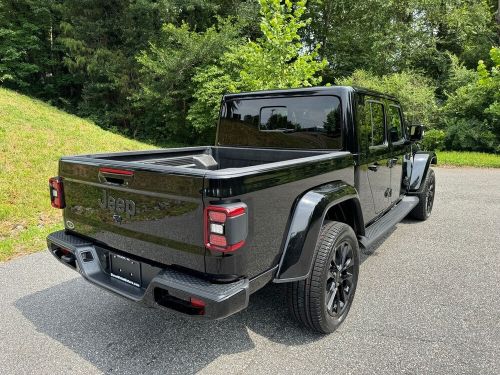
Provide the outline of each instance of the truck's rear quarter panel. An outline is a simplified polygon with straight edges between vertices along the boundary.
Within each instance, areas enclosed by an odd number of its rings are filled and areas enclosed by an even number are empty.
[[[284,239],[287,233],[288,222],[295,205],[296,200],[309,190],[320,185],[339,180],[354,185],[354,162],[351,154],[347,152],[334,152],[322,156],[304,159],[299,162],[286,162],[278,168],[270,166],[259,169],[255,168],[251,169],[242,168],[233,174],[229,173],[218,178],[211,174],[207,174],[205,181],[205,205],[216,203],[221,200],[235,199],[240,200],[248,205],[249,220],[249,233],[245,246],[236,252],[224,255],[216,252],[210,252],[206,259],[206,270],[210,273],[229,273],[233,272],[253,278],[277,265],[283,249]]]

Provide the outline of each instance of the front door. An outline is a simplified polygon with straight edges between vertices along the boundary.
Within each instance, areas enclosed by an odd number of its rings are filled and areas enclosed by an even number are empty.
[[[374,100],[366,100],[364,108],[364,116],[361,134],[360,135],[365,140],[365,159],[363,163],[366,167],[367,178],[369,183],[373,201],[375,214],[377,215],[387,209],[391,203],[390,196],[391,172],[390,164],[391,152],[387,139],[385,121],[385,108],[382,102]]]
[[[403,129],[403,120],[400,107],[395,103],[393,104],[389,104],[387,110],[387,125],[391,151],[390,167],[391,181],[390,187],[391,203],[394,203],[399,200],[404,191],[402,188],[403,165],[403,158],[408,148],[405,144]]]

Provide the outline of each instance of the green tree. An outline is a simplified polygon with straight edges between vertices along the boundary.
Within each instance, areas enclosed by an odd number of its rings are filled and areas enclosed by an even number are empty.
[[[446,147],[495,150],[498,132],[496,112],[494,60],[487,58],[491,46],[500,44],[500,19],[497,0],[326,0],[293,1],[285,0],[113,0],[104,2],[95,0],[0,0],[0,84],[39,97],[93,119],[99,124],[126,134],[159,142],[173,138],[185,142],[199,142],[213,132],[221,93],[274,88],[350,82],[398,94],[412,121],[421,121],[446,131]],[[482,59],[490,78],[480,80],[476,64]],[[443,109],[437,117],[434,93]],[[440,143],[443,133],[435,131],[436,143]]]
[[[149,41],[160,29],[159,3],[140,0],[131,1],[115,0],[105,2],[94,0],[67,0],[62,4],[63,21],[61,25],[62,31],[59,41],[65,48],[65,64],[73,75],[74,81],[73,87],[81,97],[78,108],[78,114],[91,118],[105,127],[117,127],[123,132],[133,136],[137,132],[136,119],[142,115],[132,104],[131,98],[139,87],[138,75],[139,65],[134,57],[136,53],[147,46]]]
[[[240,25],[245,27],[244,33],[250,35],[254,35],[257,30],[255,19],[258,14],[258,4],[256,0],[161,0],[160,10],[162,19],[165,24],[172,24],[178,27],[186,23],[192,31],[203,32],[216,25],[221,18],[234,17],[240,21]]]
[[[42,69],[41,64],[35,60],[34,54],[42,49],[43,31],[32,17],[26,17],[34,13],[32,8],[39,4],[33,4],[33,2],[22,2],[22,3],[2,1],[0,4],[0,82],[9,82],[20,87],[25,87],[32,83],[35,74],[39,73]],[[43,9],[39,11],[47,11],[47,8]]]
[[[358,69],[368,70],[378,75],[409,70],[417,70],[434,79],[443,79],[450,64],[448,52],[455,54],[471,69],[479,59],[486,56],[491,45],[495,43],[495,26],[493,14],[494,10],[486,0],[366,0],[362,1],[340,0],[313,0],[309,3],[307,14],[313,21],[304,33],[304,39],[313,43],[321,42],[322,46],[319,53],[330,62],[330,69],[325,74],[328,78],[348,76]]]
[[[469,82],[456,87],[455,91],[449,93],[447,100],[441,111],[441,126],[447,131],[445,142],[447,149],[462,150],[500,152],[500,47],[490,49],[491,66],[490,70],[483,60],[479,61],[476,71],[471,71]],[[463,67],[459,66],[455,68],[457,73],[463,76]]]
[[[57,1],[27,0],[1,0],[0,5],[0,84],[13,88],[47,99],[57,98],[67,84],[67,73],[61,61],[62,55],[60,46],[56,40],[59,33],[60,14]]]
[[[407,123],[420,123],[432,128],[436,125],[436,119],[437,105],[435,97],[435,87],[432,81],[418,73],[410,71],[379,76],[373,74],[362,70],[358,70],[349,77],[339,80],[339,84],[344,85],[350,85],[364,87],[395,96],[400,101],[406,116]]]
[[[104,127],[113,128],[130,136],[149,139],[158,142],[167,138],[177,137],[185,141],[193,141],[184,120],[191,89],[183,80],[190,83],[189,66],[182,66],[189,61],[197,66],[206,59],[198,53],[196,41],[192,43],[185,38],[195,37],[195,33],[187,34],[185,25],[201,34],[212,28],[218,17],[245,9],[241,1],[215,0],[130,0],[114,0],[105,2],[93,0],[68,0],[62,3],[62,34],[59,40],[65,48],[64,63],[73,75],[73,87],[79,97],[78,114],[91,118]],[[219,38],[219,45],[210,44],[215,51],[208,51],[209,55],[225,49],[231,36]],[[155,97],[161,100],[155,104]],[[171,25],[163,28],[164,23]],[[246,7],[251,10],[251,3]]]
[[[209,131],[213,129],[216,123],[221,95],[227,92],[234,92],[269,89],[311,86],[321,83],[322,78],[316,74],[326,67],[327,61],[318,58],[318,44],[308,50],[304,48],[299,32],[310,23],[310,19],[303,20],[306,4],[305,0],[298,1],[294,3],[288,0],[282,3],[278,0],[259,0],[261,18],[260,26],[263,36],[254,41],[249,41],[245,44],[232,47],[222,55],[218,63],[197,72],[193,79],[196,88],[193,94],[195,101],[189,111],[188,118],[196,129],[200,131]]]
[[[164,25],[160,36],[157,41],[151,44],[149,49],[138,55],[137,59],[141,66],[141,89],[134,97],[136,105],[144,107],[144,122],[141,127],[141,131],[145,137],[153,137],[159,139],[175,138],[181,140],[194,142],[193,130],[186,120],[187,113],[191,105],[196,88],[191,81],[197,71],[209,71],[207,67],[216,63],[221,55],[233,45],[244,43],[240,35],[241,24],[235,24],[231,19],[220,20],[218,26],[211,27],[203,32],[190,31],[189,25],[185,23],[178,27],[171,24]],[[214,99],[220,102],[220,96]]]

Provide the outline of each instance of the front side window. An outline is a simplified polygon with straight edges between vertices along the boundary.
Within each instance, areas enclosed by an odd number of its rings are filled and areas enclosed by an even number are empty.
[[[342,122],[340,100],[337,96],[318,96],[290,97],[285,98],[281,97],[250,99],[252,98],[228,100],[224,105],[219,127],[218,141],[219,145],[295,148],[320,149],[342,149],[342,140],[341,136]]]
[[[403,138],[403,133],[402,122],[401,111],[399,107],[394,105],[389,105],[388,110],[388,131],[391,142],[397,142]]]

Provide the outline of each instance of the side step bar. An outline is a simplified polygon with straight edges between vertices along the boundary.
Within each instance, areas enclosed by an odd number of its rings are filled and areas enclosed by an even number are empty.
[[[358,238],[361,245],[365,249],[369,247],[391,229],[395,225],[406,217],[419,202],[418,196],[405,196],[398,204],[385,214],[378,220],[365,229],[365,236],[359,236]]]

